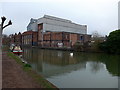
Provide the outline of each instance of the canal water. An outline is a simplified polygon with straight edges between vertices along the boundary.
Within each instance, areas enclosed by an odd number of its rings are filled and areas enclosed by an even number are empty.
[[[118,79],[119,75],[118,70],[118,63],[120,56],[116,55],[112,55],[96,53],[88,53],[74,52],[68,51],[50,50],[44,49],[28,48],[24,48],[23,51],[24,51],[23,55],[23,59],[25,60],[32,65],[32,68],[40,74],[41,74],[49,81],[59,88],[118,88]]]

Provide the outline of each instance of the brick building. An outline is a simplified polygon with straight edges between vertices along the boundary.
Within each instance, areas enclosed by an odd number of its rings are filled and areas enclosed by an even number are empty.
[[[2,37],[2,44],[5,45],[10,45],[10,38],[6,35],[3,34]]]
[[[23,33],[22,32],[21,38],[22,36],[21,41],[22,45],[38,46],[41,47],[65,47],[70,48],[77,42],[85,43],[86,42],[90,42],[91,40],[91,35],[88,35],[87,32],[87,25],[81,25],[74,23],[73,22],[69,20],[56,17],[45,15],[41,18],[37,19],[31,19],[30,22],[27,27],[27,31]],[[20,41],[18,37],[20,35],[16,35],[16,34],[12,37],[14,37],[14,42],[19,41]]]
[[[21,45],[22,43],[22,35],[19,31],[18,35],[17,33],[9,35],[10,39],[10,43],[13,44],[14,43],[16,45]]]
[[[15,34],[15,43],[19,45],[21,45],[22,41],[22,34],[20,32],[17,34]]]
[[[73,46],[76,42],[87,43],[85,42],[90,42],[91,38],[91,35],[79,34],[74,33],[62,32],[46,32],[45,34],[44,32],[43,38],[43,42],[42,40],[43,44],[43,47],[65,47],[69,48]]]
[[[27,31],[23,33],[22,34],[22,45],[34,46],[38,45],[38,33],[34,31]]]
[[[14,34],[10,34],[12,35],[9,35],[10,40],[10,44],[16,43],[15,42],[15,38]]]
[[[46,46],[49,47],[70,47],[69,38],[69,33],[67,32],[46,32],[43,36],[43,46],[46,47]]]
[[[79,41],[80,42],[84,43],[85,42],[89,42],[91,37],[91,35],[87,35],[87,25],[81,25],[74,23],[73,22],[69,20],[56,17],[45,15],[41,18],[37,19],[31,19],[30,22],[27,27],[27,31],[31,31],[30,30],[34,31],[38,31],[38,46],[45,47],[72,47],[75,43]]]

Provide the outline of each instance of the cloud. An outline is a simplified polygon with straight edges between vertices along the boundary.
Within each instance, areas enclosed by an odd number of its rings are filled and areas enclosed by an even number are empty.
[[[118,16],[117,9],[118,9],[117,5],[118,0],[39,0],[39,2],[36,0],[27,0],[24,2],[22,2],[22,0],[19,1],[21,2],[14,2],[14,0],[7,2],[7,0],[4,0],[4,2],[2,2],[2,8],[1,13],[2,11],[2,17],[3,15],[7,17],[7,20],[11,19],[13,23],[13,25],[8,28],[3,32],[6,34],[15,33],[17,32],[26,30],[26,28],[29,22],[30,18],[35,18],[37,19],[41,17],[45,14],[54,16],[66,19],[68,19],[76,23],[81,24],[87,24],[88,26],[88,33],[92,34],[91,33],[96,30],[104,35],[109,33],[111,31],[117,29]]]

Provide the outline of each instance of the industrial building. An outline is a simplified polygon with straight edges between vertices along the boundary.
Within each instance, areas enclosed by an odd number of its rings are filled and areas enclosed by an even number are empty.
[[[41,28],[39,28],[42,24],[42,30],[40,31],[45,32],[49,31],[54,32],[67,32],[74,33],[83,34],[87,34],[87,25],[81,25],[74,23],[73,22],[69,20],[63,19],[56,17],[45,15],[41,18],[37,19],[33,19],[31,18],[30,22],[27,27],[27,31],[31,31],[29,30],[35,31],[39,31],[37,30]]]
[[[91,40],[91,35],[88,35],[87,32],[87,25],[81,25],[74,23],[73,22],[69,20],[56,17],[45,15],[42,18],[36,19],[31,18],[29,23],[27,27],[27,31],[25,31],[25,32],[21,34],[22,38],[22,45],[38,46],[41,47],[62,47],[71,48],[76,42],[87,43],[85,42],[90,42]]]
[[[33,19],[31,18],[30,22],[27,27],[27,31],[31,31],[38,32],[38,46],[46,47],[50,46],[48,47],[69,47],[73,46],[76,42],[80,41],[81,42],[86,42],[90,41],[91,35],[87,35],[87,25],[81,25],[74,23],[73,22],[69,20],[56,17],[45,15],[41,18],[37,19]]]

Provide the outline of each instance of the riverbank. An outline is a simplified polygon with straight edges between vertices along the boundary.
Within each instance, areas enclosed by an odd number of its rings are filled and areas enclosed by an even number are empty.
[[[44,47],[32,46],[32,48],[36,48],[43,49],[55,50],[68,51],[76,51],[72,48],[66,48],[62,47],[64,48],[60,47],[62,48],[54,47]]]
[[[44,49],[53,50],[66,51],[73,51],[71,52],[75,51],[73,52],[79,52],[92,53],[103,53],[105,52],[98,50],[100,51],[90,50],[81,50],[72,48],[60,47],[44,47],[36,46],[32,46],[28,47],[29,46],[23,46],[23,49],[25,47],[26,48],[30,48],[31,47],[31,48]]]
[[[50,88],[56,90],[58,90],[57,87],[52,84],[48,81],[44,79],[41,75],[39,75],[34,71],[33,71],[31,67],[27,66],[23,63],[22,62],[20,59],[21,58],[19,58],[12,53],[11,52],[3,51],[2,56],[3,60],[2,58],[2,80],[3,78],[2,83],[2,88]]]

